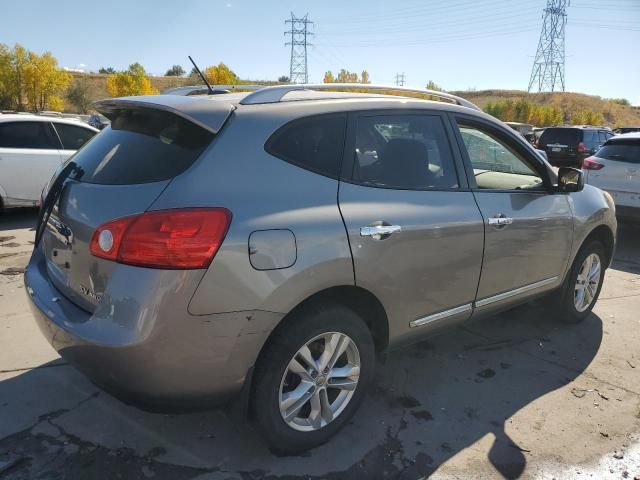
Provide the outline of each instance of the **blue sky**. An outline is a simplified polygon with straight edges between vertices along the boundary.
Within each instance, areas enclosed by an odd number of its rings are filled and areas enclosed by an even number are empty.
[[[273,79],[289,73],[289,50],[285,45],[285,20],[292,11],[300,16],[307,13],[314,22],[313,47],[309,48],[309,80],[320,82],[325,71],[346,68],[353,71],[369,70],[372,83],[392,84],[397,72],[405,72],[407,85],[423,87],[430,78],[447,90],[484,89],[489,88],[526,89],[542,23],[542,12],[547,0],[419,0],[400,1],[378,0],[324,1],[194,0],[190,1],[112,0],[100,2],[81,0],[0,0],[3,15],[0,43],[11,44],[18,42],[37,52],[52,51],[62,66],[94,70],[107,65],[121,70],[137,60],[151,73],[162,74],[173,64],[181,64],[188,71],[188,53],[202,66],[224,61],[244,79]],[[566,90],[609,97],[624,97],[640,105],[640,0],[570,0],[566,38]]]

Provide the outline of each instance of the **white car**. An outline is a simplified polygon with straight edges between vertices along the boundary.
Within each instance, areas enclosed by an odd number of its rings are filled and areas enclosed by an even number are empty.
[[[616,212],[619,217],[640,219],[640,132],[636,132],[613,136],[592,156],[585,159],[582,167],[586,174],[586,182],[610,193],[614,200],[616,207]]]
[[[41,191],[53,174],[58,166],[72,155],[99,131],[92,127],[76,119],[30,114],[0,114],[0,209],[24,206],[35,206],[39,204]]]

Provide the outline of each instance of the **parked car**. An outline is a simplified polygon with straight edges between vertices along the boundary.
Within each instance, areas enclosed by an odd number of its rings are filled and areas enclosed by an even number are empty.
[[[103,129],[110,124],[110,120],[103,115],[99,114],[93,114],[88,118],[87,123],[93,127],[99,130]]]
[[[542,296],[549,305],[547,313],[567,322],[581,322],[595,305],[615,243],[616,220],[611,196],[583,182],[583,171],[569,168],[555,170],[518,134],[465,100],[445,93],[367,85],[367,90],[421,92],[446,100],[441,102],[402,97],[316,90],[363,88],[357,84],[267,86],[251,93],[208,96],[163,95],[103,100],[96,106],[113,124],[87,145],[51,180],[38,224],[35,248],[24,277],[32,311],[45,337],[61,355],[99,385],[127,401],[149,405],[208,405],[240,398],[270,444],[284,451],[304,450],[326,441],[350,420],[375,376],[375,355],[420,340],[445,327],[500,311]]]
[[[2,114],[0,118],[0,209],[24,206],[34,206],[39,204],[41,191],[58,167],[99,131],[77,120],[47,115],[17,114]]]
[[[533,129],[534,129],[533,125],[525,123],[517,122],[505,122],[509,127],[518,132],[526,138],[528,134],[529,135],[533,133]]]
[[[620,134],[630,133],[635,132],[640,132],[640,127],[621,127],[613,130],[613,133],[617,135]]]
[[[538,148],[545,151],[551,164],[557,166],[568,166],[580,168],[584,159],[593,154],[614,134],[611,131],[603,127],[579,126],[566,126],[562,127],[547,127],[538,140]]]
[[[586,182],[598,187],[611,194],[616,205],[616,211],[619,217],[640,219],[640,132],[618,135],[608,140],[596,154],[584,160],[583,165],[586,175]]]

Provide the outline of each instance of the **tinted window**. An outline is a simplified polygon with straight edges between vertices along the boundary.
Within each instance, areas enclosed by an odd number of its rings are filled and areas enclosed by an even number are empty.
[[[572,146],[577,145],[580,141],[580,130],[573,128],[546,128],[540,138],[540,145],[557,144]]]
[[[201,154],[213,138],[213,134],[179,116],[166,112],[145,108],[122,109],[113,116],[111,124],[76,154],[72,159],[82,168],[75,178],[85,182],[105,184],[129,184],[155,182],[170,179],[186,170]]]
[[[37,122],[19,121],[17,122],[10,122],[0,123],[0,147],[9,148],[42,149],[58,149],[59,145],[53,134],[49,122]]]
[[[283,127],[270,138],[265,147],[267,152],[286,161],[307,169],[332,177],[337,179],[340,162],[342,157],[346,122],[344,116],[334,116],[313,117],[293,122]]]
[[[604,144],[608,138],[606,132],[602,131],[601,131],[598,132],[599,138],[599,144]]]
[[[467,153],[472,166],[477,187],[483,189],[513,190],[537,188],[542,187],[542,180],[538,173],[531,167],[523,157],[505,142],[489,132],[475,126],[460,124],[459,129],[466,148]]]
[[[594,130],[585,130],[584,133],[584,138],[583,142],[587,148],[591,149],[594,148],[600,143],[597,132]]]
[[[623,140],[625,141],[618,140],[610,142],[604,146],[597,152],[596,156],[603,159],[640,164],[640,140]]]
[[[433,115],[382,115],[378,116],[362,116],[358,118],[354,159],[353,181],[369,185],[402,189],[458,188],[457,178],[449,143],[441,118]]]
[[[71,150],[77,150],[96,134],[96,132],[82,127],[54,122],[54,126],[60,138],[64,149]]]

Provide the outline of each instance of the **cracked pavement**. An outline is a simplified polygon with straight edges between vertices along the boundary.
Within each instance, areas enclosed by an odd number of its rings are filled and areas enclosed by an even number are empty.
[[[30,256],[35,211],[0,213],[0,479],[60,478],[125,479],[266,479],[435,478],[630,478],[640,474],[640,227],[622,225],[614,265],[608,272],[602,294],[593,314],[580,326],[553,323],[540,305],[525,306],[488,319],[473,322],[422,343],[392,353],[378,368],[375,386],[350,424],[329,443],[299,456],[283,457],[269,450],[251,425],[224,409],[186,414],[151,414],[126,405],[96,388],[81,374],[61,360],[42,337],[28,310],[20,272]]]

